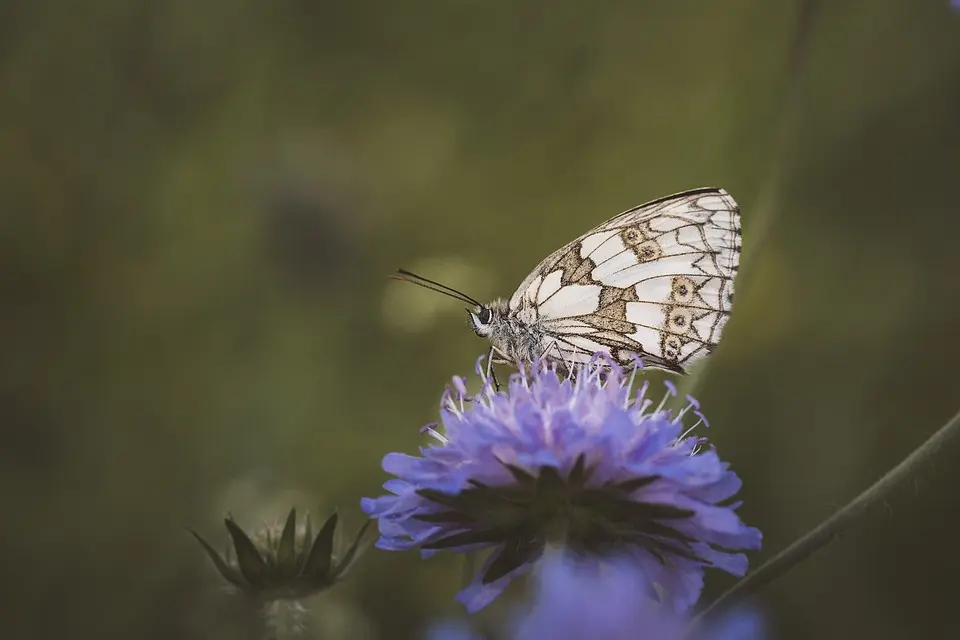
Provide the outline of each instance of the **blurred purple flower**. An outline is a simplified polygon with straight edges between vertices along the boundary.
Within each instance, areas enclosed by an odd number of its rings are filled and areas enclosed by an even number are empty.
[[[571,640],[581,638],[593,638],[597,640],[632,640],[636,638],[649,638],[659,640],[760,640],[762,633],[760,616],[741,612],[723,618],[717,622],[701,626],[693,636],[685,636],[688,618],[665,608],[649,595],[650,589],[645,575],[630,558],[623,560],[607,559],[590,563],[572,562],[560,555],[553,555],[541,564],[534,607],[519,622],[511,638],[515,640]]]
[[[513,628],[507,636],[510,640],[579,640],[583,638],[598,640],[634,640],[641,637],[656,640],[761,640],[764,634],[762,619],[753,612],[739,611],[701,625],[690,633],[688,617],[665,608],[650,595],[650,585],[632,558],[593,560],[589,562],[572,561],[561,553],[550,553],[540,565],[536,582],[536,594],[532,607],[517,619]],[[475,640],[480,637],[464,626],[448,622],[431,629],[428,640]]]
[[[714,566],[739,576],[746,572],[747,558],[730,550],[760,548],[761,532],[744,525],[733,510],[739,505],[719,505],[737,493],[742,483],[711,448],[700,452],[701,439],[689,436],[682,420],[691,414],[704,421],[695,399],[677,414],[663,408],[676,389],[667,382],[669,393],[656,407],[645,396],[647,384],[631,399],[632,377],[611,361],[593,362],[575,369],[573,378],[561,377],[548,364],[512,376],[507,392],[495,392],[486,377],[480,395],[468,399],[464,381],[456,377],[443,396],[441,415],[445,434],[429,429],[440,443],[421,449],[421,457],[397,453],[385,455],[383,468],[398,477],[383,485],[392,495],[362,501],[363,510],[379,519],[379,548],[390,550],[420,549],[425,558],[443,549],[459,552],[494,549],[471,584],[457,598],[473,613],[491,602],[513,578],[528,570],[550,544],[579,557],[629,554],[675,610],[684,611],[696,601],[702,588],[704,567]]]

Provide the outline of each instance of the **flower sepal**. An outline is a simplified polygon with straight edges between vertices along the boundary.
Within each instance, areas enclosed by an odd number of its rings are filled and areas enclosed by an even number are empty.
[[[349,546],[341,554],[335,551],[335,535],[339,520],[338,513],[331,514],[314,537],[309,513],[301,527],[297,526],[296,509],[291,509],[282,528],[277,525],[265,527],[250,537],[229,515],[224,521],[231,540],[223,556],[193,529],[187,529],[196,538],[221,576],[239,591],[270,600],[296,600],[308,597],[329,588],[344,578],[361,553],[361,544],[371,521],[367,520],[357,533]]]

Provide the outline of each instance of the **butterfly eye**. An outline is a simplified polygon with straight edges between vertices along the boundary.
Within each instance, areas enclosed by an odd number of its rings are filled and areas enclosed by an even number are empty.
[[[492,318],[492,312],[489,308],[483,307],[478,314],[478,318],[481,324],[489,324]]]

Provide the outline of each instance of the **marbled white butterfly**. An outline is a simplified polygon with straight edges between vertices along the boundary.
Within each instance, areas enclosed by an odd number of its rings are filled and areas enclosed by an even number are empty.
[[[646,366],[685,374],[693,362],[709,354],[715,348],[730,314],[741,249],[740,217],[737,202],[723,189],[701,188],[661,198],[621,213],[549,255],[524,280],[507,302],[499,298],[486,305],[452,288],[400,269],[393,276],[448,295],[468,304],[469,323],[478,336],[487,338],[492,344],[487,364],[552,359],[560,367],[589,361],[596,352],[605,353],[624,365],[632,365],[636,353]]]

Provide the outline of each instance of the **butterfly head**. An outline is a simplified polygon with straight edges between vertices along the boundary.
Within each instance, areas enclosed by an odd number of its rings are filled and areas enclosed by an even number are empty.
[[[469,317],[468,321],[475,333],[481,337],[488,337],[492,330],[493,312],[488,306],[478,306],[472,309],[468,308],[465,309]]]
[[[471,327],[479,337],[488,338],[493,334],[500,325],[506,313],[506,305],[502,301],[498,300],[486,305],[477,305],[472,308],[465,308],[468,315],[468,321]]]

